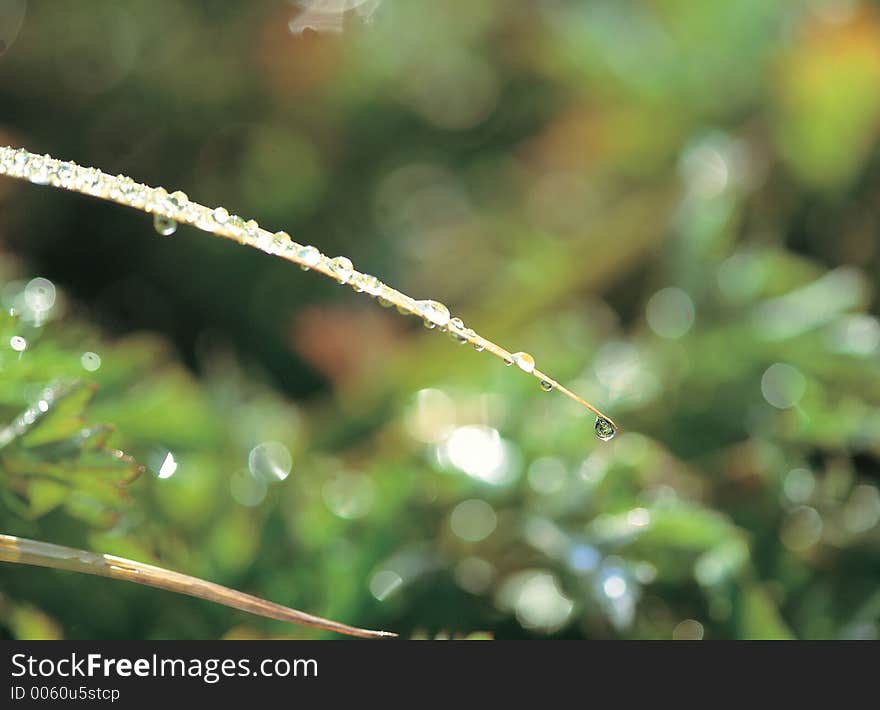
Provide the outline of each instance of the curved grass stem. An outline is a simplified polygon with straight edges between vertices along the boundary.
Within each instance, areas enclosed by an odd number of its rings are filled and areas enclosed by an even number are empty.
[[[162,568],[118,557],[12,536],[0,534],[0,561],[4,562],[33,565],[83,573],[132,582],[191,596],[257,615],[304,626],[365,638],[387,638],[397,636],[391,632],[362,629],[309,614],[204,580]]]
[[[0,147],[0,174],[42,185],[48,185],[128,206],[154,216],[156,228],[161,234],[172,234],[180,222],[293,262],[305,270],[312,270],[377,299],[383,305],[396,307],[399,312],[421,317],[427,326],[447,333],[458,342],[465,342],[510,364],[517,362],[519,368],[537,379],[545,390],[556,389],[570,399],[592,412],[611,427],[612,434],[618,427],[609,416],[535,367],[533,358],[525,353],[512,353],[467,327],[460,318],[452,317],[445,304],[430,300],[417,300],[383,283],[374,276],[356,270],[350,260],[344,256],[328,257],[311,245],[298,244],[284,231],[272,232],[259,226],[257,222],[234,215],[223,207],[210,208],[192,201],[181,191],[169,192],[161,187],[149,187],[123,175],[113,176],[96,169],[11,147]],[[531,363],[527,368],[521,364],[525,361]]]

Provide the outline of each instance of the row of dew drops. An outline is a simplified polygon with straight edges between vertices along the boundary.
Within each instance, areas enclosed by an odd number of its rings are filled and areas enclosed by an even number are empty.
[[[442,303],[432,300],[415,301],[416,309],[422,317],[425,327],[429,329],[439,328],[440,332],[447,332],[454,341],[462,345],[468,343],[468,338],[459,333],[465,333],[473,338],[477,335],[474,331],[466,328],[461,318],[451,316],[449,309]],[[344,256],[338,256],[328,261],[328,267],[340,284],[349,284],[355,291],[375,296],[382,307],[391,307],[392,302],[380,296],[385,285],[374,276],[357,273],[352,261]],[[277,254],[295,245],[287,233],[281,231],[273,234],[259,246],[266,252]],[[296,245],[298,258],[302,261],[301,268],[305,271],[321,262],[323,255],[316,247],[309,245]],[[516,365],[525,373],[532,374],[537,366],[534,357],[526,352],[516,352],[503,359],[506,366]],[[177,231],[178,222],[157,212],[154,216],[154,231],[163,236],[171,236]],[[603,441],[610,441],[617,433],[616,427],[604,417],[597,416],[594,429],[597,437]],[[227,223],[231,218],[227,210],[221,206],[212,211],[212,218],[220,225]],[[175,192],[169,197],[181,206],[187,204],[188,198],[183,192]],[[551,392],[555,387],[553,382],[544,379],[540,381],[541,390]],[[484,346],[478,342],[473,345],[477,352],[484,351]],[[398,306],[398,311],[406,315],[406,310]],[[255,222],[252,231],[257,231]]]
[[[258,222],[231,215],[223,206],[211,209],[190,201],[185,192],[175,191],[169,194],[166,190],[142,185],[123,175],[112,176],[93,168],[84,168],[73,163],[31,153],[26,150],[2,146],[0,150],[0,173],[26,179],[36,184],[49,185],[97,196],[131,206],[153,214],[154,229],[162,236],[172,236],[177,230],[179,220],[194,224],[198,228],[225,236],[232,236],[267,253],[292,257],[305,271],[313,267],[330,274],[339,282],[374,297],[385,307],[395,305],[402,314],[414,313],[421,316],[427,328],[438,328],[462,344],[471,342],[478,351],[489,349],[509,366],[515,364],[523,371],[540,379],[541,390],[552,391],[557,384],[537,372],[534,357],[526,352],[509,353],[480,337],[471,329],[466,328],[460,318],[452,317],[446,305],[432,300],[415,300],[390,288],[373,276],[356,271],[350,259],[343,256],[328,259],[314,246],[297,244],[283,231],[272,233],[259,227]],[[599,439],[607,441],[616,435],[615,424],[588,405],[596,414],[595,431]],[[582,400],[560,386],[562,393],[584,404]],[[16,341],[12,348],[21,348],[22,342]]]

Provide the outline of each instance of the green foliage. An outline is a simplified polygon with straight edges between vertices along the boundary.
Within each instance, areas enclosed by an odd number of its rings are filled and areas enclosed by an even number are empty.
[[[0,101],[11,110],[1,129],[29,147],[182,189],[206,204],[222,204],[339,254],[417,297],[440,299],[488,338],[532,352],[539,366],[607,410],[623,428],[613,443],[596,442],[590,419],[557,393],[543,393],[531,378],[398,318],[289,265],[182,228],[172,240],[156,237],[144,216],[29,185],[0,184],[2,243],[28,266],[6,268],[5,311],[25,288],[22,272],[42,273],[70,292],[42,326],[3,315],[0,348],[0,429],[14,434],[0,449],[0,531],[157,563],[327,617],[423,637],[488,631],[499,637],[665,638],[694,635],[698,621],[706,638],[873,637],[879,633],[880,333],[877,304],[877,77],[880,18],[867,2],[838,15],[820,4],[667,2],[441,3],[384,2],[367,28],[354,23],[339,36],[290,35],[288,10],[253,2],[219,11],[215,3],[98,3],[87,17],[75,3],[36,4],[0,68]],[[192,600],[115,582],[7,565],[0,568],[0,629],[9,637],[243,637],[311,633]],[[252,452],[266,441],[281,444],[293,460],[290,476],[265,478]],[[47,387],[58,388],[57,404],[18,431],[16,423]],[[116,25],[140,39],[131,54],[106,27]],[[101,368],[87,372],[79,361],[84,351],[99,353]],[[5,346],[14,334],[29,341],[23,353]]]
[[[74,379],[64,382],[60,377],[61,373],[73,373],[74,356],[48,344],[41,344],[42,353],[33,362],[20,351],[9,351],[3,362],[4,383],[0,414],[7,423],[0,433],[0,491],[6,507],[25,519],[40,518],[62,504],[72,516],[94,525],[107,526],[115,520],[125,501],[124,485],[140,474],[140,467],[121,451],[109,449],[107,443],[113,429],[105,424],[89,424],[86,419],[86,411],[95,387]],[[4,313],[0,318],[0,341],[8,343],[17,336],[17,318]],[[53,374],[60,378],[41,382],[38,378]]]

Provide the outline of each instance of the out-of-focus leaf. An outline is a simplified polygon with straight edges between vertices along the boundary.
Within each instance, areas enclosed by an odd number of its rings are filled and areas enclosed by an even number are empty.
[[[757,584],[751,583],[746,585],[738,599],[738,608],[736,612],[739,638],[746,639],[784,640],[795,638],[781,616],[778,609],[765,589]]]

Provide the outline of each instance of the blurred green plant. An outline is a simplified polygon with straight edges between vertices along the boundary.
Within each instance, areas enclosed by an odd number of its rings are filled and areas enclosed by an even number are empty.
[[[61,288],[53,319],[22,336],[28,349],[0,348],[3,366],[36,364],[29,394],[11,379],[6,427],[55,380],[97,384],[84,425],[108,422],[116,427],[104,445],[130,454],[149,470],[127,488],[132,499],[100,524],[77,517],[65,503],[34,519],[24,504],[0,506],[0,530],[158,563],[328,616],[430,638],[488,630],[496,637],[687,638],[876,638],[880,632],[880,376],[876,286],[878,281],[877,56],[880,16],[872,2],[575,1],[380,3],[368,29],[349,22],[340,35],[291,34],[295,11],[274,3],[94,3],[88,16],[74,3],[35,4],[0,67],[3,144],[25,144],[163,184],[188,185],[209,204],[235,204],[271,223],[296,225],[329,252],[344,253],[409,290],[436,294],[498,342],[528,342],[537,360],[611,411],[626,427],[609,446],[593,442],[590,423],[573,406],[473,353],[450,357],[449,346],[288,273],[287,265],[182,233],[166,241],[126,212],[0,181],[3,248],[66,288],[88,313],[64,311]],[[229,610],[108,581],[7,567],[0,569],[0,624],[10,637],[287,637],[284,625],[235,618]],[[6,309],[29,285],[10,272]],[[86,352],[101,356],[97,370],[82,366]],[[163,334],[110,336],[142,328]]]

